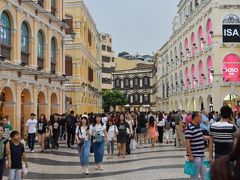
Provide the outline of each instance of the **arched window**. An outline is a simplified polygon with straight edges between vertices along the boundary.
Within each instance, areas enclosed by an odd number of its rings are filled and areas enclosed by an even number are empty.
[[[125,78],[124,81],[124,87],[126,88],[130,87],[130,79],[129,78]]]
[[[203,69],[203,62],[200,60],[198,64],[198,69],[199,81],[199,85],[202,85],[203,83],[204,78]]]
[[[191,72],[192,80],[191,78],[192,82],[192,88],[195,88],[197,78],[196,77],[195,73],[196,71],[195,66],[196,65],[192,64],[191,68]]]
[[[195,56],[195,50],[196,46],[195,39],[195,35],[192,31],[191,37],[191,41],[192,51],[192,56]]]
[[[185,41],[184,46],[185,44],[185,54],[187,58],[189,55],[189,50],[188,39],[186,37]]]
[[[28,27],[26,22],[23,22],[21,26],[21,60],[24,64],[28,65],[29,61],[28,57],[29,55],[29,32]]]
[[[140,94],[136,92],[136,93],[133,94],[133,103],[137,104],[138,103],[140,102]]]
[[[203,39],[204,41],[203,36],[202,26],[199,26],[198,31],[198,37],[199,45],[198,43],[199,47],[199,48],[200,53],[203,49]]]
[[[38,34],[38,44],[37,49],[38,47],[37,51],[38,65],[39,68],[43,69],[44,63],[44,42],[43,35],[42,31],[39,31]]]
[[[188,88],[190,83],[189,74],[188,66],[187,68],[186,66],[185,73],[185,88]]]
[[[150,80],[148,76],[144,76],[146,77],[143,77],[143,86],[146,86],[144,87],[149,86],[150,86]]]
[[[54,73],[55,73],[56,69],[56,41],[53,37],[51,40],[51,72]]]
[[[133,80],[133,86],[135,87],[139,87],[140,85],[140,81],[139,77],[134,77]]]
[[[207,67],[208,73],[208,77],[207,80],[208,78],[208,82],[210,85],[213,81],[213,65],[212,58],[210,55],[207,60]]]
[[[5,57],[6,59],[10,60],[10,56],[11,50],[10,45],[11,47],[11,24],[10,19],[8,15],[4,10],[1,15],[1,19],[0,34],[1,53],[1,55]]]
[[[213,41],[212,40],[212,33],[213,35],[212,27],[212,23],[211,19],[208,19],[207,23],[206,27],[207,26],[206,28],[208,41],[207,40],[208,45],[212,45]]]

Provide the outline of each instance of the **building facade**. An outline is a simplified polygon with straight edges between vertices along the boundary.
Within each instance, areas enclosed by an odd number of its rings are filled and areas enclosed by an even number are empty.
[[[139,63],[135,68],[129,70],[125,70],[115,71],[113,74],[113,85],[114,89],[121,91],[124,95],[128,102],[125,106],[125,110],[126,109],[133,111],[140,111],[142,112],[151,110],[155,111],[156,109],[156,82],[154,78],[155,78],[156,70],[155,65],[151,64],[152,65]],[[120,110],[122,109],[117,109]]]
[[[228,0],[217,1],[213,0],[181,0],[178,6],[178,13],[173,22],[173,31],[172,35],[166,43],[159,49],[157,66],[158,70],[157,78],[158,84],[158,110],[168,111],[182,109],[189,111],[205,109],[218,111],[223,104],[228,104],[236,110],[239,108],[240,100],[239,98],[240,94],[240,55],[239,35],[240,23],[240,7],[238,1]]]
[[[61,0],[43,1],[39,0],[35,2],[7,0],[1,0],[0,3],[0,86],[0,112],[1,116],[9,116],[14,129],[18,130],[23,133],[26,120],[30,117],[30,113],[34,113],[38,115],[44,114],[48,117],[54,113],[65,113],[65,92],[63,86],[65,80],[64,76],[64,46],[63,41],[65,33],[64,28],[67,26],[62,22],[63,16],[63,5]]]
[[[101,82],[101,65],[100,42],[100,36],[97,30],[96,25],[83,1],[81,0],[69,0],[65,2],[65,14],[66,20],[65,20],[69,27],[66,31],[65,45],[66,59],[66,76],[72,76],[71,80],[66,84],[66,93],[69,100],[70,98],[70,104],[68,107],[67,111],[74,110],[76,114],[90,113],[91,112],[97,113],[102,112]]]
[[[101,49],[102,67],[102,89],[112,89],[113,87],[112,78],[112,74],[115,70],[115,54],[113,50],[112,49],[112,38],[109,34],[103,33],[100,34],[101,44]]]

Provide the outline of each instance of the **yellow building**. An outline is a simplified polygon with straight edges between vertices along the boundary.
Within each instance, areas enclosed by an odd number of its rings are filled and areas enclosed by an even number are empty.
[[[63,113],[65,110],[65,94],[62,86],[64,82],[64,56],[63,39],[65,34],[64,29],[67,26],[62,22],[63,12],[63,7],[62,0],[56,0],[48,1],[38,0],[37,2],[23,1],[18,1],[0,0],[0,47],[1,53],[0,64],[0,112],[1,116],[9,115],[13,128],[22,132],[26,121],[32,112],[38,115],[43,113],[48,117],[53,113]]]
[[[66,21],[70,28],[66,32],[66,37],[65,42],[66,46],[65,50],[66,50],[67,63],[66,70],[72,69],[72,72],[68,72],[67,75],[72,75],[72,79],[66,86],[66,91],[67,95],[71,100],[71,105],[68,110],[69,111],[70,109],[74,110],[76,114],[80,114],[92,112],[96,113],[98,112],[102,112],[101,84],[101,67],[100,44],[100,37],[95,24],[87,8],[82,0],[69,0],[65,2],[65,11]]]
[[[112,74],[115,70],[115,54],[113,50],[112,49],[112,39],[111,35],[110,35],[106,33],[102,33],[100,34],[101,44],[102,48],[101,46],[102,70],[102,89],[111,89],[113,88],[112,81]]]

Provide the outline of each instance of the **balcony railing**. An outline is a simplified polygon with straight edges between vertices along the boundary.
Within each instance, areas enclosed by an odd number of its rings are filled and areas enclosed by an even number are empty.
[[[44,59],[39,57],[38,56],[37,61],[38,68],[43,69],[44,67]]]
[[[0,51],[1,49],[1,54],[0,52],[1,56],[2,56],[8,60],[11,60],[11,48],[12,47],[1,44],[0,47],[1,45]]]
[[[21,52],[21,60],[23,64],[24,62],[24,65],[29,65],[29,53]]]

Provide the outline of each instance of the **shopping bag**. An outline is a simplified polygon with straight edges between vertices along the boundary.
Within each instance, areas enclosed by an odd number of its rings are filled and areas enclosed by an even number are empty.
[[[190,175],[191,176],[195,176],[197,172],[196,171],[196,167],[194,163],[195,162],[185,161],[184,166],[184,174]]]
[[[28,170],[25,165],[23,165],[22,170],[22,177],[26,177],[28,173]]]
[[[134,139],[131,140],[130,148],[131,146],[131,150],[136,150],[137,144],[136,140]]]
[[[211,169],[210,163],[206,160],[204,160],[203,163],[203,165],[206,170],[206,180],[211,180],[211,179],[210,176],[211,178],[210,173],[210,167]]]

